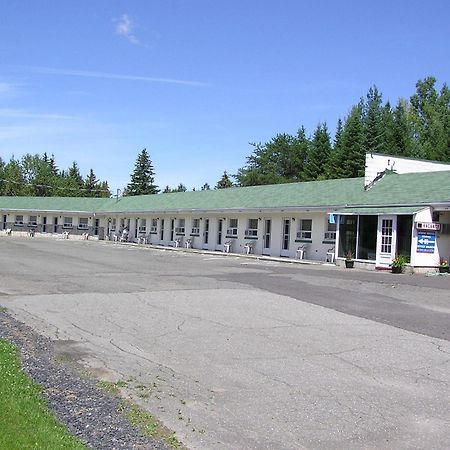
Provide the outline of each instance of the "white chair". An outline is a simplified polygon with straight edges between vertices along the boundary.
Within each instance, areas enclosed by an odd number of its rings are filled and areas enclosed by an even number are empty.
[[[299,246],[297,250],[296,251],[296,259],[304,259],[306,251],[306,250],[308,246],[307,244],[302,244],[304,245]]]
[[[254,252],[255,243],[256,242],[252,241],[247,243],[244,245],[244,253],[248,255]]]
[[[223,244],[223,252],[228,253],[230,253],[232,249],[232,241],[228,241]]]
[[[191,238],[187,238],[189,239],[186,239],[185,243],[185,247],[186,249],[193,248],[193,239]]]
[[[8,228],[4,231],[6,231],[6,235],[7,235],[11,236],[12,234],[12,229],[10,228]]]
[[[69,239],[69,236],[70,232],[68,231],[63,231],[61,235],[62,239]]]
[[[181,240],[182,239],[178,238],[174,240],[174,246],[175,248],[179,248],[181,244]]]
[[[331,247],[333,248],[328,249],[326,255],[326,262],[334,263],[335,259],[335,247]]]

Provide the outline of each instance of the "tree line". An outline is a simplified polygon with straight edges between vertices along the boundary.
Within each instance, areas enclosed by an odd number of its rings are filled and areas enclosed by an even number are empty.
[[[6,164],[0,157],[0,195],[7,196],[46,196],[79,197],[110,197],[111,194],[108,186],[108,182],[98,180],[92,168],[84,178],[81,174],[77,162],[73,162],[72,166],[65,170],[58,169],[55,162],[54,156],[49,157],[45,152],[42,156],[37,154],[34,155],[26,154],[19,160],[12,157]]]
[[[276,135],[269,142],[250,144],[254,149],[246,159],[246,164],[232,176],[225,170],[213,189],[220,189],[236,186],[247,186],[342,178],[360,177],[364,175],[366,153],[377,153],[432,160],[450,162],[450,90],[445,82],[439,91],[436,87],[436,78],[431,76],[416,82],[416,92],[408,99],[399,99],[394,107],[389,101],[383,102],[382,94],[375,85],[369,89],[366,96],[353,106],[344,120],[339,119],[333,139],[326,122],[318,124],[312,136],[308,136],[305,127],[301,126],[295,135],[285,133]],[[107,181],[99,181],[92,170],[83,178],[76,162],[66,170],[58,170],[53,155],[49,158],[45,152],[43,156],[27,154],[17,161],[13,156],[7,164],[0,157],[0,195],[107,197],[111,196]],[[174,188],[167,186],[161,191],[155,183],[155,172],[149,153],[144,148],[138,155],[130,181],[123,191],[125,196],[187,191],[185,184],[180,183]],[[199,190],[208,190],[212,187],[206,182]]]
[[[376,86],[370,88],[366,96],[353,106],[345,120],[339,119],[333,141],[327,123],[319,123],[312,136],[308,137],[305,128],[301,126],[296,135],[278,134],[267,143],[251,144],[255,149],[247,158],[245,166],[239,169],[235,177],[239,186],[245,186],[341,178],[359,177],[364,175],[366,153],[378,153],[423,159],[450,162],[450,90],[445,83],[438,92],[435,77],[428,77],[416,83],[416,91],[408,100],[400,99],[394,107],[389,102],[383,103],[382,95]]]

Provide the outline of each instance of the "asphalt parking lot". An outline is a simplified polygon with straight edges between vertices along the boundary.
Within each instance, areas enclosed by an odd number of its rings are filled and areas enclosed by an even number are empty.
[[[216,449],[450,449],[450,277],[427,277],[340,269],[328,266],[307,266],[221,255],[151,249],[118,243],[2,237],[0,241],[0,304],[21,321],[55,340],[61,353],[74,359],[99,377],[110,381],[125,380],[127,393],[161,419],[189,448]]]

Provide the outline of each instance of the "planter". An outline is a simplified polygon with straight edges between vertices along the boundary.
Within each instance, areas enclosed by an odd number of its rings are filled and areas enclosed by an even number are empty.
[[[346,268],[353,268],[354,266],[354,261],[352,260],[345,260],[345,264]]]
[[[442,273],[449,273],[449,268],[448,266],[446,267],[439,267],[439,272]]]
[[[399,266],[393,266],[391,270],[393,274],[394,273],[397,274],[401,274],[403,271],[403,267]]]

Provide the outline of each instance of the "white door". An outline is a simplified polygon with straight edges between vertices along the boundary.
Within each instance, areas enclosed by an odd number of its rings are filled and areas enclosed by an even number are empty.
[[[291,220],[287,218],[285,218],[282,222],[282,246],[280,256],[285,257],[289,257],[290,255],[289,249],[290,245],[290,236]]]
[[[378,220],[377,241],[377,245],[376,266],[378,267],[389,268],[392,260],[395,256],[396,250],[396,216],[379,216]]]
[[[217,226],[217,241],[216,250],[222,250],[222,246],[223,242],[222,243],[223,233],[223,226],[224,220],[222,219],[218,219]]]
[[[207,218],[205,220],[204,218],[204,223],[203,242],[203,246],[202,244],[203,249],[208,249],[209,247],[209,219]]]
[[[264,219],[264,226],[263,247],[263,255],[270,255],[271,237],[271,219]]]

